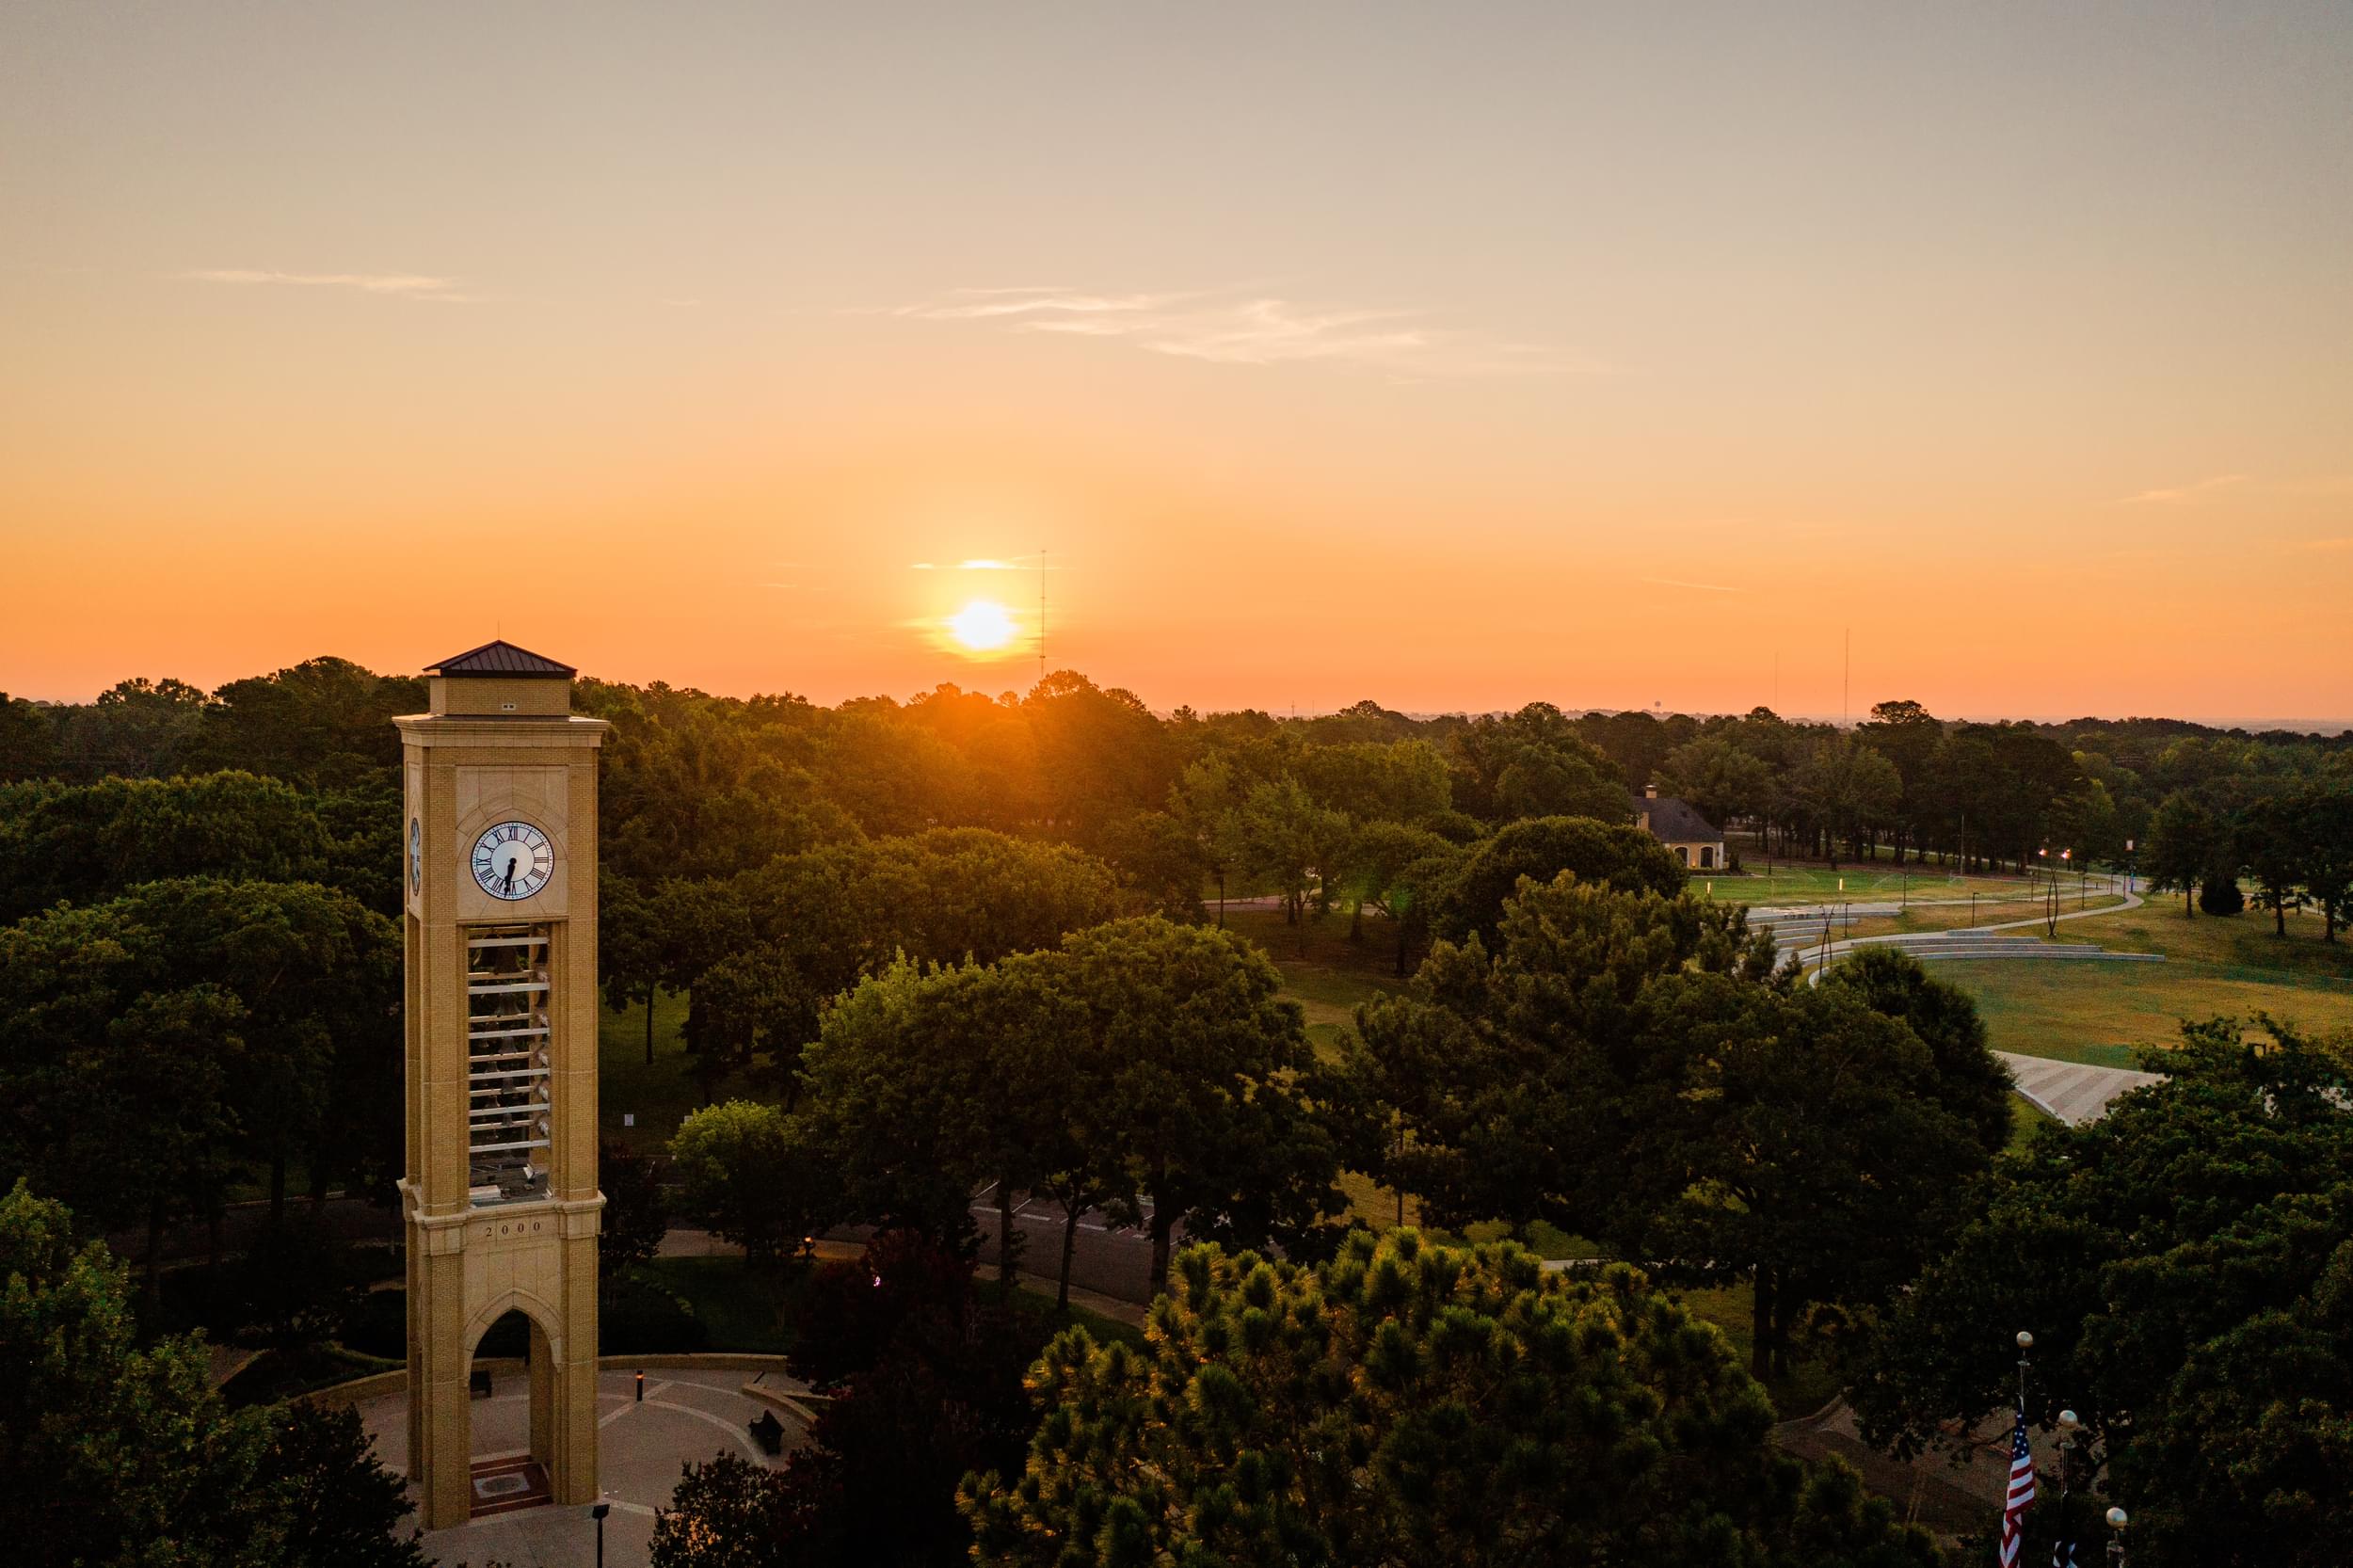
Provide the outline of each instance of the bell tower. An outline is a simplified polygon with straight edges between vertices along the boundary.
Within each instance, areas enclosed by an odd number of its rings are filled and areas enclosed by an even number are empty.
[[[571,667],[499,640],[444,660],[429,670],[429,712],[394,719],[404,739],[406,1175],[399,1186],[407,1240],[409,1468],[427,1529],[465,1523],[474,1506],[470,1384],[476,1347],[492,1324],[512,1310],[529,1320],[530,1451],[556,1504],[586,1503],[597,1496],[598,1190],[597,760],[606,723],[569,712]]]

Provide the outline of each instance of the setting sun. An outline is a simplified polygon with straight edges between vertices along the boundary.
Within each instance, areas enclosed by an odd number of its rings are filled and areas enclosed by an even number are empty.
[[[974,600],[945,620],[953,639],[964,648],[976,651],[988,651],[1002,648],[1013,641],[1018,630],[1015,619],[1004,606],[993,600]]]

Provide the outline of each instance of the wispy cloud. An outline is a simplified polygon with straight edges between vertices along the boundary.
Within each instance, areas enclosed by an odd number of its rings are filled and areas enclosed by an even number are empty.
[[[1725,585],[1642,576],[1639,581],[1647,584],[1683,589],[1721,593],[1737,593],[1745,590],[1736,585]]]
[[[2249,475],[2233,473],[2207,477],[2184,486],[2148,489],[2136,494],[2118,498],[2116,504],[2185,504],[2193,503],[2213,490],[2247,482]]]
[[[881,314],[925,321],[989,323],[1016,330],[1124,340],[1153,353],[1228,364],[1342,363],[1414,376],[1552,374],[1602,369],[1598,362],[1532,344],[1434,323],[1427,312],[1313,302],[1235,291],[1102,293],[1063,288],[959,289],[944,296],[898,306],[857,308],[844,313]]]
[[[958,563],[958,569],[968,570],[1006,571],[1020,569],[1016,563],[995,559],[968,559]]]
[[[326,273],[296,273],[258,269],[199,269],[176,275],[184,280],[232,285],[285,285],[348,289],[365,293],[442,303],[478,303],[482,296],[465,293],[456,279],[408,273],[369,274]]]

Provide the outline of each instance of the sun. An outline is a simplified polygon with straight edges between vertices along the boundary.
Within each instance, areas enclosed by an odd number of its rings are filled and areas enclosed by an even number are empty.
[[[1012,643],[1017,632],[1017,626],[1011,614],[1002,604],[987,600],[973,600],[947,618],[945,624],[954,640],[965,648],[976,651],[987,651],[1001,648]]]

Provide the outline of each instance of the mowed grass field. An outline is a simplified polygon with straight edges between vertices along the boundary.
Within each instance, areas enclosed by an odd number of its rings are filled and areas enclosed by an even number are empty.
[[[2152,901],[2138,908],[2061,923],[2058,941],[2089,941],[2120,951],[2165,953],[2164,964],[2078,962],[1958,962],[1934,965],[1932,972],[1958,984],[1975,999],[1994,1048],[2099,1065],[2137,1066],[2140,1050],[2176,1044],[2182,1021],[2223,1016],[2249,1021],[2264,1012],[2313,1034],[2353,1030],[2353,938],[2327,945],[2317,917],[2290,916],[2286,937],[2276,936],[2270,916],[2251,910],[2238,917],[2185,919],[2178,897]]]
[[[1930,867],[1899,871],[1865,862],[1833,872],[1822,866],[1770,866],[1754,860],[1746,874],[1691,872],[1689,888],[1696,895],[1753,905],[1775,905],[1877,902],[1966,900],[1975,892],[1982,904],[2002,900],[2028,900],[2040,894],[2018,877],[1960,876]]]
[[[600,1045],[599,1118],[600,1134],[642,1155],[661,1155],[684,1116],[701,1104],[698,1087],[688,1072],[690,1062],[678,1033],[687,1013],[686,998],[660,992],[655,1006],[655,1055],[651,1066],[645,1062],[645,1009],[637,1006],[623,1011],[602,1008]],[[719,1097],[728,1097],[728,1087],[722,1085]],[[634,1118],[632,1126],[623,1126],[624,1116]]]

